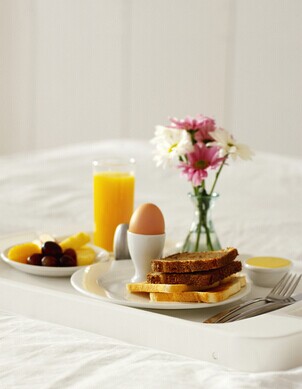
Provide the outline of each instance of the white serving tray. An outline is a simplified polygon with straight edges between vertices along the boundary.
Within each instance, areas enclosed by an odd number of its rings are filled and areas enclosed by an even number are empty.
[[[221,308],[174,310],[139,309],[105,302],[81,295],[72,287],[68,278],[49,278],[36,276],[20,272],[1,261],[0,266],[0,309],[33,318],[93,332],[132,343],[215,363],[238,370],[251,372],[289,369],[302,365],[302,301],[278,311],[242,321],[226,324],[202,324],[204,319],[219,312]],[[0,251],[11,245],[36,238],[35,234],[30,233],[0,238]],[[268,290],[264,288],[254,287],[249,297],[265,295]],[[300,285],[297,293],[302,292],[302,285]],[[295,269],[301,272],[301,267]]]

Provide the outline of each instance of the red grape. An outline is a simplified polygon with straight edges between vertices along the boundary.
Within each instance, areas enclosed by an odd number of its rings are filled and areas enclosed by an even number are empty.
[[[55,267],[59,265],[59,262],[57,258],[52,256],[44,256],[41,261],[42,262],[42,266],[46,266]]]
[[[75,259],[76,261],[77,257],[76,252],[74,249],[70,248],[69,248],[65,250],[63,254],[66,255],[67,255]]]
[[[41,266],[42,262],[41,264],[42,257],[43,259],[43,254],[36,253],[34,254],[33,254],[27,258],[27,264],[38,266]]]
[[[56,258],[60,258],[62,255],[63,254],[62,249],[56,242],[50,241],[48,241],[44,243],[42,247],[42,252],[44,256],[51,256]]]
[[[65,267],[76,266],[77,264],[77,263],[76,259],[68,255],[64,254],[59,260],[60,266]]]

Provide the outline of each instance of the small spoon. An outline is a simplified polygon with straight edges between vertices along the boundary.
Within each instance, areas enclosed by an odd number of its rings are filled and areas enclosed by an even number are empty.
[[[127,237],[127,233],[129,226],[129,225],[125,223],[123,224],[119,224],[116,229],[115,231],[114,238],[113,250],[115,259],[117,260],[126,259],[131,259],[131,258],[128,247]]]

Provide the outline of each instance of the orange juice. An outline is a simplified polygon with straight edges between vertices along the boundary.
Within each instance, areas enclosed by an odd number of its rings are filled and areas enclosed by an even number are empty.
[[[94,243],[99,246],[109,251],[113,251],[113,240],[116,227],[122,223],[129,223],[133,211],[134,201],[134,194],[135,178],[133,172],[105,171],[100,172],[95,172],[93,180],[94,206]]]

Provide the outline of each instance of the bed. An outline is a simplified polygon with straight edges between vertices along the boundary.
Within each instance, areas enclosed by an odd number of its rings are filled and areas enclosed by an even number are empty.
[[[294,363],[282,366],[274,371],[264,368],[251,372],[244,371],[212,361],[196,358],[192,355],[161,347],[159,331],[151,326],[153,317],[160,318],[163,327],[166,314],[157,312],[152,316],[149,310],[115,306],[109,303],[101,303],[82,295],[72,288],[68,279],[53,279],[24,274],[1,261],[0,266],[0,388],[117,388],[182,388],[186,387],[233,388],[302,388],[302,367]],[[148,142],[137,140],[111,140],[63,147],[56,149],[1,157],[0,170],[1,194],[0,242],[2,251],[11,242],[17,243],[25,237],[44,232],[59,235],[92,230],[92,198],[91,163],[94,158],[108,158],[113,156],[134,157],[136,161],[136,184],[135,205],[151,201],[161,208],[166,221],[166,231],[169,245],[175,245],[183,239],[189,228],[194,211],[187,196],[190,185],[174,171],[158,169],[152,160],[152,148]],[[302,223],[302,159],[258,152],[252,162],[239,162],[225,168],[217,189],[220,197],[213,212],[214,223],[223,246],[236,246],[240,253],[252,255],[276,255],[292,259],[296,270],[301,271],[302,253],[301,239]],[[191,314],[186,311],[168,314],[171,333],[170,345],[181,341],[173,338],[173,320]],[[184,331],[184,343],[190,342],[190,331]],[[150,327],[138,325],[144,323],[150,314]],[[291,354],[285,349],[287,359],[291,361]],[[200,348],[206,340],[200,339]],[[112,317],[106,324],[106,318]],[[138,342],[134,338],[136,331]]]

